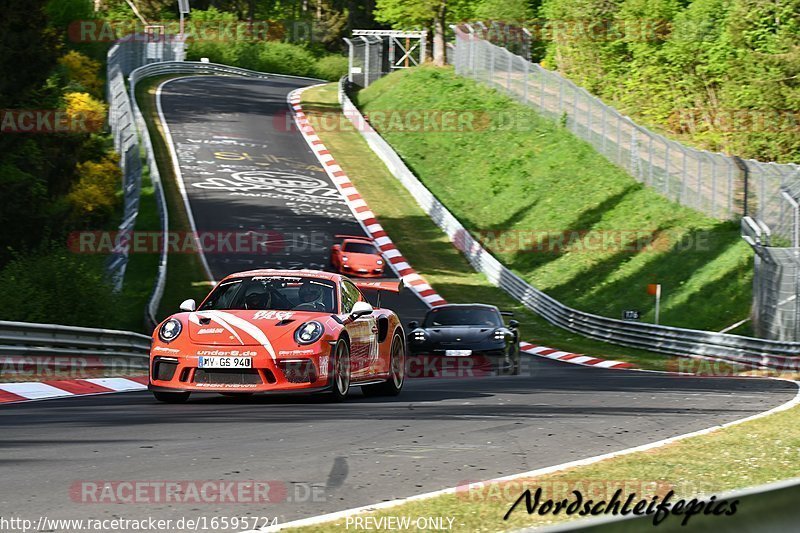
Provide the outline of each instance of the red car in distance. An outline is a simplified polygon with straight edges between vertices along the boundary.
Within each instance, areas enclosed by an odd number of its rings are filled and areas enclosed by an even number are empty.
[[[352,277],[373,278],[384,276],[386,263],[380,251],[371,238],[362,236],[336,235],[336,239],[342,239],[341,243],[333,245],[330,258],[331,266],[338,272]]]

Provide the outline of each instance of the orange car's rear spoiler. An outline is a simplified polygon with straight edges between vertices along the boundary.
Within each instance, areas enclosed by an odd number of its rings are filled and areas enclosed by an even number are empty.
[[[334,237],[337,239],[349,239],[360,240],[370,242],[374,242],[374,239],[370,237],[365,236],[347,235],[335,235]]]
[[[363,291],[385,291],[389,292],[400,293],[403,288],[404,284],[403,280],[393,281],[353,281],[357,288]]]

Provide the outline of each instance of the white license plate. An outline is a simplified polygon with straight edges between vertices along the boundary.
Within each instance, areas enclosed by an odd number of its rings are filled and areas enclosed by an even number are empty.
[[[230,368],[252,368],[252,357],[206,357],[200,356],[198,363],[198,368],[204,368],[223,369]]]
[[[472,355],[472,350],[446,350],[445,353],[446,356],[457,357],[461,357],[468,356]]]

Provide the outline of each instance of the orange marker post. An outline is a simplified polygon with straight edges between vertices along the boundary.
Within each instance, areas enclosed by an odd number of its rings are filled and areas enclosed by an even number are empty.
[[[661,291],[661,284],[648,284],[647,289],[648,294],[655,296],[655,324],[659,324],[660,307]]]

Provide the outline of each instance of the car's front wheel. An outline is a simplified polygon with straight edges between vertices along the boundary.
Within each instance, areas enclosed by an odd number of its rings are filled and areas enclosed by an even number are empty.
[[[405,346],[400,334],[396,333],[393,338],[390,350],[390,374],[388,379],[382,383],[362,387],[362,391],[364,395],[369,397],[380,396],[397,396],[401,391],[404,383],[406,359]]]
[[[332,363],[332,367],[331,376],[332,384],[330,396],[333,401],[339,402],[344,400],[349,392],[351,376],[350,361],[350,353],[349,346],[344,339],[339,339],[335,347]]]
[[[162,392],[154,391],[153,394],[156,400],[160,402],[167,403],[182,403],[188,400],[190,396],[190,392]]]

